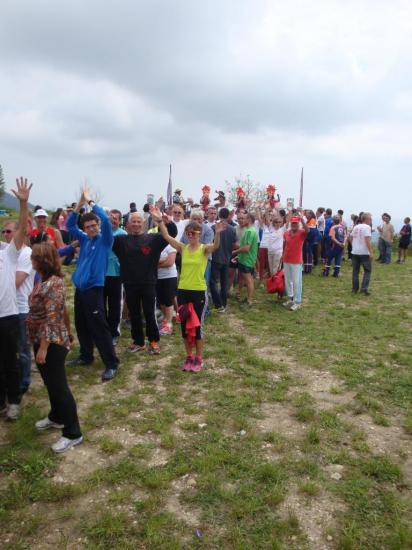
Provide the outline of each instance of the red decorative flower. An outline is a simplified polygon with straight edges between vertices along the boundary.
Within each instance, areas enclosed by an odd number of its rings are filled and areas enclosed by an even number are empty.
[[[151,251],[151,248],[147,246],[143,246],[142,245],[141,250],[144,255],[149,255]]]

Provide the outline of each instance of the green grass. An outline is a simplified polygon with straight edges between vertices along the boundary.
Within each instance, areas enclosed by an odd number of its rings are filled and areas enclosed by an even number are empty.
[[[324,547],[332,534],[331,548],[357,550],[412,548],[412,517],[411,478],[407,468],[412,451],[412,345],[410,326],[412,298],[410,291],[412,265],[373,266],[370,298],[350,295],[350,271],[345,264],[341,280],[320,278],[317,273],[304,277],[304,305],[296,314],[279,307],[263,290],[257,290],[254,308],[243,312],[233,300],[226,316],[212,314],[206,322],[205,371],[195,376],[179,370],[184,356],[178,329],[172,337],[161,339],[161,357],[132,356],[123,351],[128,341],[126,334],[118,343],[123,366],[118,378],[101,388],[99,377],[102,366],[98,359],[93,367],[69,369],[68,375],[81,412],[81,422],[86,438],[84,445],[59,458],[49,451],[52,434],[38,434],[32,424],[48,410],[47,396],[41,383],[26,398],[22,416],[15,424],[1,426],[7,444],[0,446],[0,525],[6,548],[41,547],[47,525],[53,525],[47,544],[56,548],[77,547],[104,549],[256,548],[300,549]],[[315,521],[318,505],[331,513],[314,539],[301,512]],[[318,388],[325,375],[328,381]]]

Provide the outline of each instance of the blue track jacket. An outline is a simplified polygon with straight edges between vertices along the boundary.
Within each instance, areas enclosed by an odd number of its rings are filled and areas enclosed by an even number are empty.
[[[76,288],[83,291],[95,287],[103,287],[108,264],[108,258],[112,248],[113,240],[112,229],[110,220],[105,211],[97,205],[93,205],[92,211],[101,219],[101,227],[100,234],[93,239],[89,238],[86,233],[80,230],[77,224],[78,217],[78,213],[72,212],[68,218],[66,224],[67,228],[75,239],[79,240],[80,246],[80,253],[76,269],[72,276],[72,280]]]

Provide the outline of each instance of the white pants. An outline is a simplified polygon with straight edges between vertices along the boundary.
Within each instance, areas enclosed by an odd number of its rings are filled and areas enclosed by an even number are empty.
[[[301,304],[302,296],[302,264],[296,264],[284,263],[284,267],[285,281],[286,291],[289,298],[294,300],[294,303]]]
[[[282,249],[278,251],[272,252],[268,252],[268,263],[270,275],[274,275],[279,269],[280,265],[280,261],[283,253]]]

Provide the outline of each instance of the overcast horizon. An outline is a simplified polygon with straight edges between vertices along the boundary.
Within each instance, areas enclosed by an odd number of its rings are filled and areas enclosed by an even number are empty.
[[[3,5],[0,26],[1,61],[0,161],[9,191],[17,176],[26,176],[35,184],[31,201],[52,208],[77,200],[79,188],[85,177],[103,198],[103,204],[126,211],[130,200],[142,206],[148,193],[165,196],[170,162],[173,166],[173,185],[198,201],[205,183],[213,190],[225,189],[225,181],[247,175],[263,185],[276,184],[284,203],[289,195],[298,200],[301,167],[304,166],[304,206],[311,208],[321,205],[352,212],[366,209],[376,214],[388,210],[396,220],[411,214],[412,108],[412,78],[409,70],[412,51],[412,3],[404,1],[382,2],[292,1],[286,6],[283,2],[238,0],[201,2],[175,1],[109,1],[31,2],[24,0]]]

